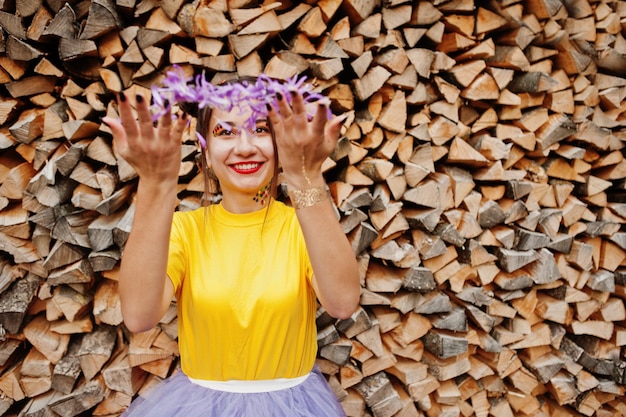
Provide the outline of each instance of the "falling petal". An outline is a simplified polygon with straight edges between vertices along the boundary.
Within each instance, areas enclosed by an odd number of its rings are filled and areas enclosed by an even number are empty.
[[[203,149],[206,148],[206,140],[200,133],[196,132],[196,137],[198,141]]]
[[[194,102],[198,104],[198,108],[208,107],[230,112],[236,105],[242,110],[248,106],[251,110],[251,114],[244,124],[248,128],[254,127],[257,119],[267,117],[267,105],[276,106],[276,98],[279,93],[290,103],[292,90],[299,93],[305,98],[305,102],[319,102],[329,104],[329,99],[321,94],[312,91],[312,84],[305,83],[306,77],[293,76],[285,81],[275,80],[264,74],[260,75],[254,83],[246,81],[231,84],[215,85],[209,82],[204,74],[200,74],[194,77],[186,77],[183,70],[178,66],[174,66],[172,70],[167,72],[162,83],[162,87],[153,87],[152,91],[153,99],[152,111],[155,118],[165,115],[173,103]],[[333,113],[328,109],[329,118]],[[307,117],[313,117],[311,112]]]

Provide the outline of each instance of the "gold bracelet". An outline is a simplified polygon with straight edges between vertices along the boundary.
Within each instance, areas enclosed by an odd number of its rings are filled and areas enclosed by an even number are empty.
[[[296,210],[313,206],[322,202],[328,199],[329,195],[327,189],[324,185],[323,187],[318,187],[301,190],[293,190],[289,191],[289,196],[293,206]]]

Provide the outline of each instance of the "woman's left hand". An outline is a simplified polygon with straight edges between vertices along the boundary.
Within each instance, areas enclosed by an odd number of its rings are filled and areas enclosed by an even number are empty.
[[[360,300],[360,279],[358,266],[354,252],[338,221],[334,210],[328,199],[314,201],[303,208],[295,210],[302,231],[313,270],[312,285],[321,304],[332,317],[348,319],[357,308]],[[322,171],[322,166],[327,157],[335,150],[344,116],[327,118],[327,106],[319,103],[312,119],[308,119],[304,101],[301,94],[295,93],[290,107],[284,97],[278,100],[277,108],[270,109],[269,118],[275,133],[278,156],[290,191],[320,188],[326,186]]]
[[[304,189],[323,185],[322,165],[326,159],[335,150],[339,137],[342,122],[345,120],[345,116],[334,117],[329,120],[327,116],[327,104],[316,104],[317,109],[311,120],[307,116],[307,109],[301,93],[295,92],[292,96],[292,102],[290,106],[285,97],[279,97],[277,108],[272,107],[269,112],[269,119],[275,134],[278,156],[285,178],[289,185],[297,189]]]

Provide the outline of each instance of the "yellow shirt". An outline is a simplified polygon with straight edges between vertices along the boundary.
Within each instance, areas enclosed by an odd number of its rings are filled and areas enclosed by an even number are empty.
[[[312,369],[317,351],[315,319],[316,315],[316,299],[311,284],[312,269],[301,230],[294,210],[279,202],[273,200],[268,209],[246,214],[235,214],[228,212],[219,204],[191,211],[175,213],[170,242],[168,274],[175,288],[178,308],[179,344],[182,370],[192,378],[222,381],[229,380],[252,380],[296,377],[305,375]]]

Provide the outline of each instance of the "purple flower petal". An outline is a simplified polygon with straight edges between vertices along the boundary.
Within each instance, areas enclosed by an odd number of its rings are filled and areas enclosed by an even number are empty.
[[[196,137],[202,148],[206,148],[206,140],[200,133],[196,132]]]
[[[250,116],[244,123],[246,128],[250,129],[254,127],[257,119],[267,117],[267,105],[277,106],[276,97],[279,92],[291,104],[291,91],[297,91],[306,98],[304,102],[308,103],[316,101],[329,104],[328,98],[317,92],[313,92],[311,84],[305,83],[306,77],[300,77],[294,76],[283,82],[272,79],[265,74],[261,74],[253,84],[247,81],[241,83],[218,85],[211,84],[203,74],[192,77],[186,77],[182,69],[178,66],[174,66],[172,70],[167,72],[162,83],[162,87],[152,87],[152,103],[153,118],[157,119],[167,113],[174,104],[184,102],[196,102],[199,108],[211,107],[229,112],[237,105],[243,110],[247,105],[251,110]],[[332,112],[328,109],[328,118],[332,117]],[[205,139],[199,137],[199,141],[206,144]],[[306,114],[310,118],[314,114]]]

